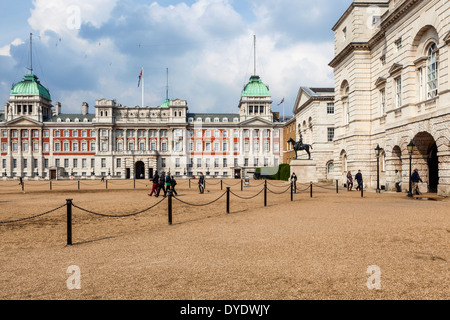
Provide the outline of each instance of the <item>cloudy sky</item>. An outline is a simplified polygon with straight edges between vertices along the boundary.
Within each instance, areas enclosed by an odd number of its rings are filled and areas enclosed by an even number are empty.
[[[145,105],[154,107],[162,104],[166,96],[166,69],[169,69],[169,98],[187,100],[191,112],[236,112],[242,89],[253,72],[253,35],[257,37],[256,62],[258,74],[271,90],[274,111],[283,111],[276,105],[285,97],[285,113],[290,115],[300,86],[333,87],[333,75],[328,63],[332,60],[334,36],[331,28],[352,2],[348,0],[173,0],[148,1],[142,0],[0,0],[0,105],[7,102],[12,84],[21,81],[30,64],[29,34],[33,33],[33,71],[50,91],[53,101],[62,103],[64,113],[80,113],[82,101],[94,106],[97,99],[115,99],[124,106],[141,105],[141,90],[138,86],[139,71],[144,68]]]

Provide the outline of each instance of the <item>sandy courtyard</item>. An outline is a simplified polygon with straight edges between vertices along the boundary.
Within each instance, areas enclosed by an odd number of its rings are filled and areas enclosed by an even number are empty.
[[[294,202],[290,201],[290,193],[274,194],[286,190],[282,182],[270,182],[267,204],[264,208],[263,193],[248,201],[231,194],[231,213],[226,215],[226,195],[209,206],[191,206],[173,199],[173,226],[168,225],[168,200],[164,201],[154,208],[139,215],[120,218],[99,216],[73,208],[73,246],[66,246],[66,208],[26,221],[0,224],[0,299],[103,299],[196,300],[285,300],[318,299],[450,299],[449,278],[450,199],[434,201],[408,199],[404,194],[366,192],[363,199],[359,192],[334,191],[330,188],[314,186],[312,199],[307,190],[294,196]],[[26,182],[24,193],[15,182],[0,182],[0,222],[15,220],[40,214],[65,204],[67,198],[72,198],[75,206],[108,215],[121,215],[141,211],[163,200],[147,196],[150,186],[144,181],[110,181],[108,187],[98,181],[82,181],[79,192],[77,182],[55,182],[50,189],[49,182]],[[199,195],[194,181],[190,190],[187,181],[180,181],[177,187],[180,201],[203,205],[224,195],[217,181],[210,181],[207,194]],[[250,197],[262,190],[261,182],[252,181],[252,187],[241,192],[239,181],[228,180],[232,191],[240,197]],[[368,290],[369,266],[377,266],[381,272],[379,290]],[[79,266],[81,289],[69,290],[67,281],[72,274],[67,272],[70,266]]]

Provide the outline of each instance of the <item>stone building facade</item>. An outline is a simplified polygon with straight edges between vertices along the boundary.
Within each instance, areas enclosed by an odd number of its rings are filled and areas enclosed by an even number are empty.
[[[418,168],[424,183],[421,187],[423,191],[437,192],[441,195],[450,196],[450,84],[449,80],[450,2],[443,0],[407,0],[363,1],[355,0],[333,28],[335,35],[335,56],[330,65],[334,70],[335,80],[335,108],[336,112],[334,154],[335,178],[344,181],[346,172],[361,169],[367,185],[375,188],[377,181],[377,163],[380,164],[380,184],[390,190],[394,190],[394,172],[397,168],[403,175],[403,189],[407,191],[409,184],[409,154],[406,146],[412,141],[416,147],[412,155],[412,168]],[[383,149],[378,159],[375,150],[378,144]]]
[[[189,112],[187,101],[166,99],[160,107],[126,107],[113,100],[102,99],[96,101],[94,113],[89,113],[89,103],[82,103],[80,114],[63,114],[60,102],[52,106],[50,92],[43,86],[35,75],[30,74],[12,88],[9,100],[0,116],[0,172],[4,179],[23,177],[31,179],[93,178],[102,176],[123,179],[148,179],[157,171],[169,172],[180,177],[195,176],[201,173],[222,178],[242,177],[259,167],[278,166],[282,160],[281,149],[282,123],[273,118],[269,88],[257,76],[252,76],[242,92],[236,114],[198,114]]]
[[[283,156],[283,164],[290,164],[291,161],[295,159],[295,153],[293,144],[288,142],[287,141],[292,138],[293,140],[297,141],[297,136],[296,132],[297,132],[296,118],[292,117],[291,119],[286,122],[283,128],[283,141],[282,146],[283,146],[282,150]]]
[[[298,141],[301,133],[304,143],[312,145],[311,158],[316,166],[316,176],[319,181],[330,181],[334,179],[334,164],[333,157],[335,122],[334,88],[317,88],[301,87],[298,94],[294,107],[293,112],[295,116],[297,126],[294,132],[295,136],[294,140]],[[299,159],[308,159],[307,153],[299,151]]]

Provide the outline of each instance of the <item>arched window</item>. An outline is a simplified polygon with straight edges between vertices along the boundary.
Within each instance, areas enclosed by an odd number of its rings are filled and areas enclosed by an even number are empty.
[[[428,50],[427,57],[427,96],[429,100],[437,96],[438,92],[438,66],[437,47],[435,43],[433,43]]]
[[[327,173],[330,174],[334,173],[334,163],[335,162],[332,161],[328,162],[327,167]]]
[[[349,92],[349,85],[347,81],[346,80],[342,83],[341,87],[341,91],[343,108],[343,118],[345,126],[346,125],[348,125],[350,121],[350,117]]]

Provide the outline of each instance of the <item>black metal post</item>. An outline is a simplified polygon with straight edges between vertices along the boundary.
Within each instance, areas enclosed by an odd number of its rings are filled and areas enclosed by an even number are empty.
[[[313,196],[313,182],[310,182],[310,198],[314,197]]]
[[[380,170],[379,161],[379,156],[377,156],[377,187],[376,191],[377,193],[381,193],[380,186],[380,177],[379,168]]]
[[[230,212],[230,187],[227,187],[227,201],[226,206],[227,214],[231,213]]]
[[[189,180],[189,189],[191,189],[191,178],[187,179]]]
[[[361,186],[361,197],[364,198],[364,188],[365,187]]]
[[[173,194],[172,196],[172,191],[169,190],[168,193],[168,223],[170,227],[172,224],[172,200]]]
[[[413,197],[412,190],[412,178],[411,180],[412,172],[412,154],[410,154],[409,163],[409,188],[408,197]]]
[[[24,190],[24,181],[22,181],[21,185],[22,193]]]
[[[336,192],[338,195],[339,191],[339,182],[340,181],[336,180]]]
[[[294,187],[294,183],[296,182],[292,181],[291,184],[291,193],[290,191],[291,195],[291,203],[293,200]]]
[[[106,185],[105,183],[106,187],[106,191],[108,188],[108,180],[106,180]]]
[[[241,191],[243,191],[243,180],[241,177]]]
[[[52,189],[52,181],[50,179],[50,192]]]
[[[264,189],[264,206],[267,207],[267,180],[265,180]]]
[[[136,179],[132,180],[134,181],[134,189],[136,189]]]
[[[80,181],[78,179],[78,192],[80,189]]]
[[[223,180],[221,180],[221,192],[223,189]]]
[[[66,200],[67,216],[67,244],[68,246],[72,246],[72,200],[74,199],[68,199]]]

